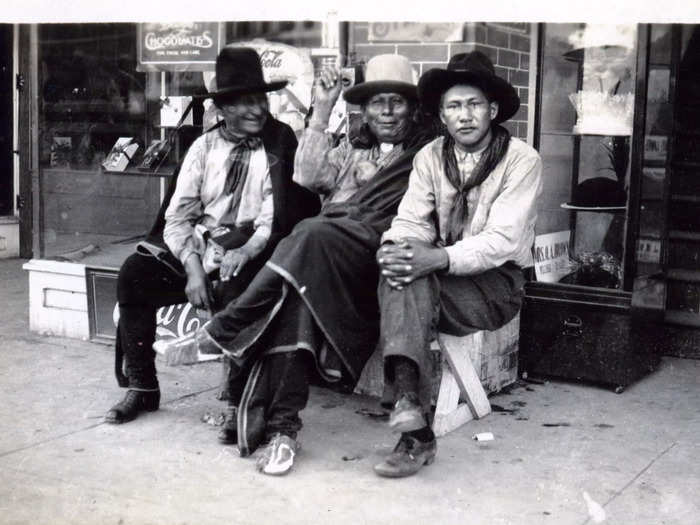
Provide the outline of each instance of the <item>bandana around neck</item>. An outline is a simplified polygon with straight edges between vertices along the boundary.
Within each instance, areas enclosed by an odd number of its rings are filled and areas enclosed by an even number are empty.
[[[446,134],[443,143],[444,170],[448,181],[458,190],[450,211],[447,234],[445,239],[448,246],[460,240],[469,216],[467,196],[472,188],[478,186],[485,180],[506,154],[510,140],[510,133],[503,127],[495,124],[492,128],[492,137],[487,147],[483,150],[471,176],[468,180],[463,182],[460,175],[455,152],[455,143],[452,135]]]

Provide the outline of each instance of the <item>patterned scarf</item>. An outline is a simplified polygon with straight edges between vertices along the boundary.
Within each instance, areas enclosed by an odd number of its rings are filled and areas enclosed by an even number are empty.
[[[489,144],[482,154],[471,175],[466,182],[462,182],[454,148],[454,138],[446,132],[443,147],[444,170],[448,180],[457,190],[457,195],[452,204],[449,216],[448,230],[446,238],[446,245],[451,245],[460,240],[469,216],[467,195],[472,188],[480,185],[488,176],[503,158],[507,151],[510,139],[510,134],[505,128],[495,124],[492,128],[492,137]]]
[[[237,216],[240,205],[243,188],[247,177],[251,155],[251,152],[262,146],[262,139],[256,136],[236,137],[229,133],[225,126],[221,126],[220,130],[223,137],[234,144],[230,153],[231,165],[228,172],[224,188],[224,195],[233,194],[231,205],[230,214],[234,223]]]

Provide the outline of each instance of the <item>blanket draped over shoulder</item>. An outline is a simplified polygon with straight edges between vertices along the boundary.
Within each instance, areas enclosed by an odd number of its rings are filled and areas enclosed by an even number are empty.
[[[275,311],[279,310],[289,293],[297,293],[312,316],[316,329],[320,329],[325,340],[335,352],[354,382],[358,379],[362,369],[376,347],[379,334],[379,315],[377,289],[379,272],[375,257],[382,234],[389,227],[407,187],[414,157],[418,150],[432,138],[432,133],[423,133],[406,146],[406,151],[391,164],[381,169],[347,201],[326,206],[318,216],[302,220],[288,236],[281,241],[267,263],[267,267],[280,275],[295,292],[288,289],[281,297]],[[270,350],[270,345],[292,349],[295,343],[277,333],[265,333],[274,329],[280,332],[289,331],[289,327],[272,322],[273,315],[255,322],[240,333],[227,353],[235,360],[249,358],[250,349],[264,343]],[[310,317],[301,311],[296,317],[303,322]]]

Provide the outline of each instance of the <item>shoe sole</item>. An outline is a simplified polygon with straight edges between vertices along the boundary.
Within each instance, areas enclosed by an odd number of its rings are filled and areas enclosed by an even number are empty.
[[[425,466],[427,466],[433,463],[435,459],[435,455],[432,455],[424,460],[423,464],[418,467],[417,469],[411,472],[401,472],[381,469],[381,464],[374,467],[375,473],[381,477],[392,478],[397,478],[408,477],[414,475]]]
[[[113,417],[105,416],[104,421],[109,424],[122,424],[133,421],[138,417],[140,413],[145,411],[148,412],[152,412],[157,411],[160,407],[145,407],[133,414],[133,417],[127,418],[117,416]]]

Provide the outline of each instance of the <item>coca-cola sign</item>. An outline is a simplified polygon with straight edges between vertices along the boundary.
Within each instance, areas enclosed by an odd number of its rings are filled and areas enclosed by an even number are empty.
[[[139,58],[138,69],[142,71],[161,71],[210,70],[214,68],[217,54],[222,45],[223,32],[219,22],[189,22],[187,23],[143,23],[138,25],[138,48]]]
[[[206,316],[201,314],[188,303],[172,305],[159,308],[156,314],[156,339],[165,338],[180,337],[197,329],[206,322]]]

